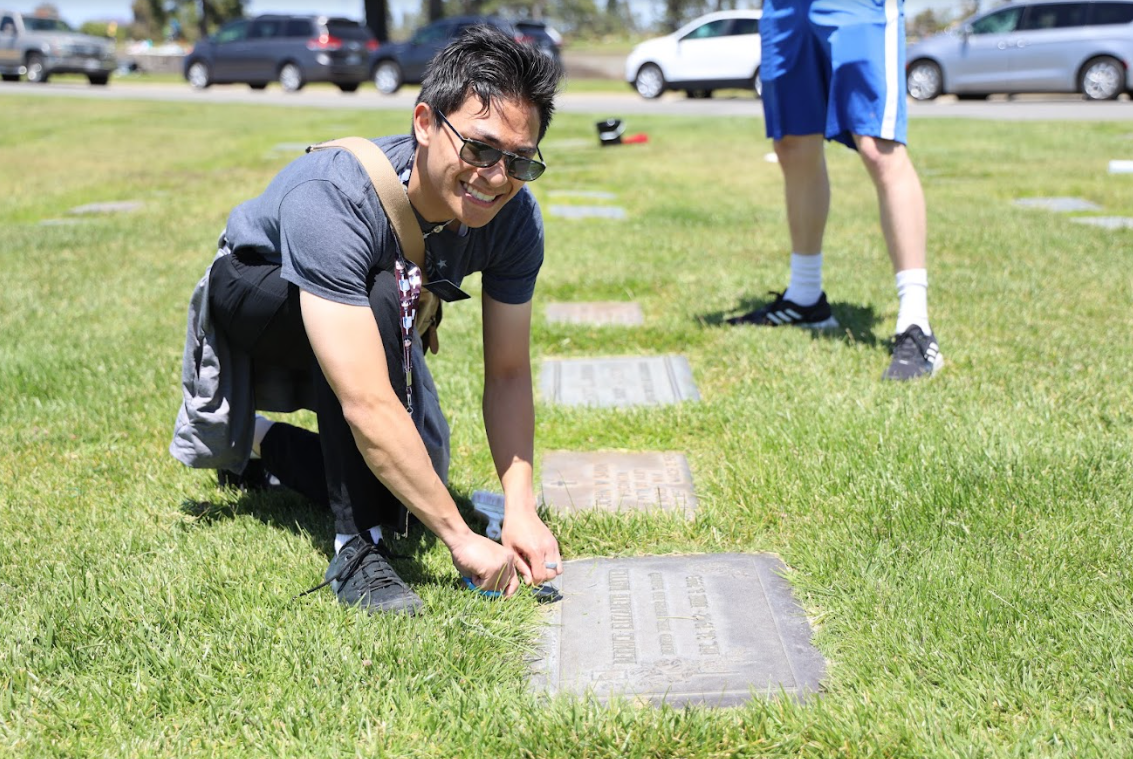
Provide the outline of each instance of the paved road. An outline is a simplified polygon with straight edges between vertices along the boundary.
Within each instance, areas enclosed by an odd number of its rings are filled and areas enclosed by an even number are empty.
[[[410,110],[415,98],[415,91],[391,96],[382,96],[366,87],[353,95],[326,89],[312,89],[289,95],[274,87],[256,93],[240,85],[216,86],[200,93],[183,84],[138,84],[115,82],[106,87],[92,87],[84,83],[55,83],[39,86],[22,83],[0,83],[0,98],[9,95],[51,96],[96,99],[142,100],[179,102],[262,104],[276,106],[387,110]],[[909,102],[910,117],[971,118],[1002,120],[1049,120],[1104,121],[1133,120],[1133,102],[1125,100],[1093,103],[1074,96],[1027,96],[1010,100],[998,99],[982,102],[960,102],[948,97],[929,103]],[[761,104],[752,97],[720,97],[709,99],[689,99],[682,93],[670,93],[655,101],[647,101],[628,91],[624,94],[563,94],[558,103],[559,112],[623,117],[629,115],[727,116],[762,118]]]

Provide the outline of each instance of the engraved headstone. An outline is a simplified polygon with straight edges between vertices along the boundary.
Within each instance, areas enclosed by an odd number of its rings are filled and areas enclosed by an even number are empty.
[[[643,324],[643,315],[640,305],[635,302],[605,302],[548,303],[545,312],[547,322],[597,326],[617,325],[622,326],[638,326]]]
[[[626,219],[626,213],[623,208],[616,206],[583,206],[561,205],[550,205],[549,210],[550,215],[570,219],[599,218],[617,220]]]
[[[122,213],[135,211],[143,207],[144,203],[141,201],[114,201],[112,202],[107,202],[88,204],[70,209],[68,213],[76,215],[96,214],[105,213]]]
[[[584,452],[551,451],[544,455],[542,465],[542,502],[548,508],[559,511],[577,511],[593,509],[612,512],[625,511],[678,511],[691,518],[698,504],[687,459],[683,454],[672,452]]]
[[[552,693],[590,694],[604,702],[615,696],[680,707],[689,704],[719,707],[740,705],[756,697],[773,697],[783,694],[800,699],[819,690],[825,667],[821,654],[812,646],[810,626],[782,574],[785,569],[779,558],[765,554],[718,554],[567,561],[560,582],[563,600],[549,607],[540,642],[541,657],[535,664],[531,684],[536,690]]]
[[[1125,217],[1075,217],[1070,220],[1074,222],[1113,230],[1118,229],[1128,229],[1133,228],[1133,218]]]
[[[660,405],[700,399],[687,359],[679,355],[592,359],[549,359],[544,361],[541,372],[540,387],[543,398],[550,403],[604,407],[625,407],[641,405]]]
[[[1035,197],[1033,198],[1022,198],[1014,200],[1016,206],[1027,208],[1038,208],[1051,211],[1060,212],[1099,211],[1101,207],[1094,203],[1080,198],[1072,197]]]

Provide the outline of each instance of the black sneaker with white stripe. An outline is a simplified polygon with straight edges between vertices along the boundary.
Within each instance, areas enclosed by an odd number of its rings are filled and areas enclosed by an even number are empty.
[[[784,293],[770,292],[776,299],[771,303],[745,314],[727,319],[729,325],[747,325],[778,326],[789,325],[818,330],[837,329],[839,324],[833,315],[827,300],[826,293],[822,292],[817,302],[809,306],[800,305],[784,298]]]
[[[922,377],[930,377],[943,366],[944,360],[940,352],[938,344],[934,336],[925,334],[919,326],[913,324],[904,332],[894,337],[891,364],[883,374],[881,379],[901,381],[916,379]]]

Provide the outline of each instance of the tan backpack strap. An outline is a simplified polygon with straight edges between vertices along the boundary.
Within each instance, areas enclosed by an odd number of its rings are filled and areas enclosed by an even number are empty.
[[[307,152],[331,148],[342,148],[352,153],[366,171],[377,194],[405,257],[419,268],[424,282],[426,276],[424,238],[403,186],[384,152],[372,141],[359,137],[347,137],[310,146]]]
[[[359,137],[347,137],[310,146],[307,151],[335,148],[345,149],[353,155],[366,171],[394,232],[405,258],[417,266],[420,271],[422,282],[427,282],[424,238],[403,186],[388,158],[382,150],[370,140]],[[426,347],[435,355],[439,349],[437,327],[440,321],[441,307],[440,299],[427,290],[423,290],[418,301],[418,311],[415,325]]]

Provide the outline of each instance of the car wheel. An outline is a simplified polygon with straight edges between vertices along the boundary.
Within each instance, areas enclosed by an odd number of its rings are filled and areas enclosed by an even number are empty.
[[[1107,56],[1100,56],[1090,61],[1084,66],[1079,79],[1079,88],[1086,98],[1092,100],[1113,100],[1124,90],[1125,69],[1117,59]]]
[[[355,82],[356,83],[337,83],[338,88],[343,92],[348,93],[353,93],[358,90],[359,84]]]
[[[212,84],[211,73],[209,66],[202,61],[193,61],[187,70],[186,74],[186,78],[190,85],[195,89],[204,89],[208,87]]]
[[[279,72],[279,81],[283,90],[290,93],[297,92],[302,89],[305,84],[302,72],[296,64],[292,63],[286,63],[281,68]]]
[[[372,77],[375,87],[380,93],[388,95],[396,93],[402,84],[402,72],[399,65],[395,61],[386,59],[378,63],[374,69]]]
[[[665,81],[663,73],[659,67],[652,63],[644,65],[640,68],[634,81],[634,87],[641,96],[648,99],[654,99],[660,97],[665,90]]]
[[[90,84],[97,86],[104,86],[108,84],[110,78],[108,74],[89,74],[87,77]]]
[[[44,65],[43,57],[37,53],[32,53],[28,55],[26,63],[26,75],[28,82],[35,83],[45,83],[49,80],[49,75]]]
[[[908,66],[907,79],[907,91],[910,97],[919,101],[927,101],[932,100],[942,94],[942,74],[939,65],[931,61],[925,60],[919,60]]]
[[[250,89],[259,91],[261,90],[265,90],[267,86],[267,82],[254,82],[249,84]]]
[[[763,86],[760,69],[757,68],[753,78],[753,85],[754,95],[756,99],[762,99]]]

